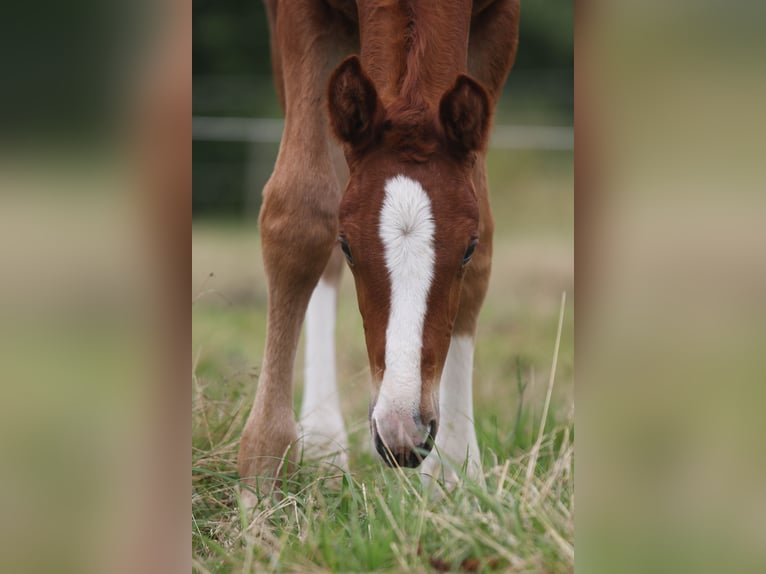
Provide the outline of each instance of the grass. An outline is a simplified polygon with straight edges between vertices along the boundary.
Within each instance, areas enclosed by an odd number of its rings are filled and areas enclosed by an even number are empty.
[[[480,441],[483,445],[486,486],[469,480],[452,492],[444,492],[437,484],[431,490],[422,485],[416,471],[394,471],[384,468],[369,451],[352,444],[351,472],[334,472],[304,464],[296,475],[289,478],[280,498],[265,497],[251,514],[239,502],[235,461],[238,434],[252,398],[252,389],[232,389],[233,401],[212,398],[195,375],[193,470],[193,519],[194,567],[197,572],[245,572],[262,570],[355,572],[370,571],[497,570],[566,572],[573,568],[573,428],[571,412],[561,421],[547,417],[554,377],[552,368],[542,417],[535,421],[531,408],[523,402],[525,387],[519,368],[516,381],[521,399],[512,433],[500,433],[496,420],[478,426]],[[563,300],[553,362],[557,361],[564,310]],[[232,418],[228,407],[234,404],[236,414]]]
[[[383,466],[370,443],[367,414],[370,387],[366,353],[352,279],[347,272],[341,286],[337,327],[339,384],[350,443],[348,474],[305,464],[287,482],[281,498],[263,498],[251,513],[240,506],[236,468],[238,440],[254,396],[265,335],[265,288],[256,226],[218,222],[196,223],[193,235],[193,405],[192,532],[195,572],[277,572],[450,571],[571,572],[574,564],[573,490],[574,440],[573,407],[573,338],[571,228],[571,156],[543,157],[519,157],[488,162],[491,181],[510,182],[507,186],[492,184],[496,234],[493,274],[481,319],[477,343],[474,392],[477,431],[486,485],[467,480],[451,493],[430,491],[421,483],[417,470],[395,471]],[[296,362],[295,411],[299,409],[302,390],[302,353]],[[568,292],[566,306],[560,302],[562,291]]]

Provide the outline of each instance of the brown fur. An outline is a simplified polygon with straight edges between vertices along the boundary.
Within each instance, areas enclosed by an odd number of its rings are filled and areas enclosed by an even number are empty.
[[[437,263],[428,304],[423,346],[421,420],[436,417],[436,391],[452,333],[473,334],[489,277],[493,222],[489,206],[483,157],[494,105],[515,57],[518,25],[518,0],[485,0],[474,4],[464,0],[360,0],[355,4],[349,0],[267,0],[275,81],[286,116],[283,139],[273,175],[266,186],[260,218],[262,243],[269,293],[266,349],[254,406],[241,437],[238,465],[240,476],[252,486],[256,476],[274,478],[296,436],[292,402],[292,370],[301,325],[312,290],[321,275],[338,280],[338,256],[333,249],[338,232],[344,235],[355,257],[354,274],[374,385],[378,386],[385,368],[385,332],[390,302],[390,288],[385,278],[385,264],[377,228],[385,180],[402,172],[419,181],[431,196],[437,228]],[[329,130],[342,142],[350,173],[345,192],[341,192],[345,171],[334,167]],[[480,237],[472,263],[463,270],[459,263],[473,235]],[[320,111],[327,105],[330,119]]]
[[[458,157],[475,151],[483,151],[486,146],[491,118],[491,110],[488,96],[480,84],[468,76],[461,74],[441,100],[439,106],[439,115],[445,134],[445,138],[451,151]]]

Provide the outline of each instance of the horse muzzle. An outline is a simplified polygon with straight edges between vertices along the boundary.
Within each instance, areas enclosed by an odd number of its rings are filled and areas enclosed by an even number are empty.
[[[389,466],[412,468],[418,467],[432,449],[438,426],[437,419],[432,419],[426,426],[421,422],[420,418],[407,415],[401,416],[397,413],[388,413],[381,416],[372,415],[371,420],[371,431],[377,452]]]

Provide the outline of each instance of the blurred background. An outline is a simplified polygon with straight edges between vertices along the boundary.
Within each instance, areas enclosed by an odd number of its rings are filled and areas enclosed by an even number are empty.
[[[69,2],[3,3],[0,18],[0,241],[0,453],[0,477],[0,572],[122,572],[177,571],[170,559],[160,562],[162,549],[175,548],[185,558],[191,553],[187,535],[175,537],[171,515],[188,512],[190,492],[179,485],[188,483],[188,402],[177,420],[169,406],[188,394],[188,299],[168,295],[179,281],[188,281],[190,264],[188,230],[191,213],[191,5],[185,0],[127,1],[73,0]],[[184,372],[179,378],[170,373],[173,361]]]

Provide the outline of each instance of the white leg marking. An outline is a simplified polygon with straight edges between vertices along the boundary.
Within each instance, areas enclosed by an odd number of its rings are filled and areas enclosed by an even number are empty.
[[[381,416],[394,414],[405,419],[412,419],[413,409],[416,413],[420,402],[421,376],[421,356],[424,318],[426,314],[428,297],[433,277],[435,256],[433,242],[435,226],[429,197],[418,182],[403,176],[397,176],[387,181],[385,187],[385,198],[380,217],[379,233],[385,249],[385,259],[391,282],[391,304],[386,336],[385,363],[386,367],[375,410]]]
[[[424,478],[442,480],[450,486],[459,480],[454,468],[460,469],[467,462],[466,475],[478,479],[482,476],[480,457],[474,426],[472,388],[472,381],[474,346],[473,337],[466,335],[452,336],[440,384],[440,423],[434,449],[423,463],[422,472]],[[442,464],[441,458],[446,458],[446,464]]]
[[[311,297],[306,316],[306,341],[304,387],[300,421],[305,456],[312,458],[321,458],[333,464],[345,467],[347,463],[346,451],[348,441],[341,412],[336,380],[335,347],[335,327],[337,296],[337,287],[320,279]]]

